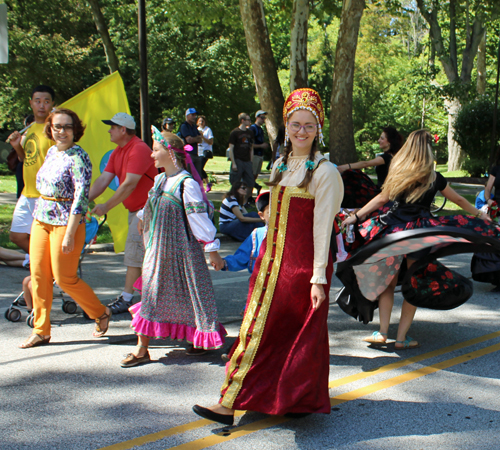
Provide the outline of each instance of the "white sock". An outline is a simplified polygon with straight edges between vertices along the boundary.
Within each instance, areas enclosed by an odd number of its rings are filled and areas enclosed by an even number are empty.
[[[29,254],[26,254],[24,260],[23,265],[22,263],[23,267],[25,267],[29,264],[30,260]]]
[[[128,303],[130,303],[132,300],[133,296],[134,295],[126,292],[122,292],[122,294],[121,294],[124,300]]]

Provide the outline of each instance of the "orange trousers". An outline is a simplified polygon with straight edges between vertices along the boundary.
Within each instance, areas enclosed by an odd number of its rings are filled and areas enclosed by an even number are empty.
[[[85,312],[92,319],[102,316],[106,310],[97,297],[90,286],[78,277],[77,273],[80,255],[85,241],[85,224],[80,224],[76,232],[74,250],[68,254],[62,254],[62,242],[66,232],[66,226],[56,226],[34,220],[32,227],[30,241],[30,265],[33,296],[34,320],[34,333],[45,336],[50,335],[50,314],[53,298],[53,278],[61,289],[73,299]]]

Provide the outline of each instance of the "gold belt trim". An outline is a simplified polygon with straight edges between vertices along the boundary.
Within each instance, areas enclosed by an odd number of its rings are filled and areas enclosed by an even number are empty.
[[[234,353],[229,364],[226,378],[221,390],[223,392],[221,404],[228,408],[232,408],[237,396],[241,389],[246,375],[251,367],[259,347],[272,301],[282,261],[283,251],[285,243],[290,201],[292,197],[314,198],[306,189],[294,187],[280,187],[278,192],[276,187],[271,197],[271,221],[268,230],[266,248],[255,283],[251,299],[240,330],[239,339],[239,344]]]
[[[40,195],[41,198],[45,200],[57,202],[62,202],[71,201],[74,199],[65,198],[47,197],[49,196]]]

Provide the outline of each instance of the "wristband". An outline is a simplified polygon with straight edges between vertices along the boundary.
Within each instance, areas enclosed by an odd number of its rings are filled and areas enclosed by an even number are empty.
[[[351,171],[351,165],[352,164],[348,163],[349,168]]]
[[[478,218],[481,216],[482,212],[482,211],[479,210],[477,214],[476,213],[475,217]]]
[[[360,222],[360,220],[357,214],[358,213],[354,213],[354,214],[356,218],[356,223]]]

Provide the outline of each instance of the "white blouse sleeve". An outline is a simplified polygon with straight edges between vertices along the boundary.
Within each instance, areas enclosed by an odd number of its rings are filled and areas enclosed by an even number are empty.
[[[339,212],[344,192],[343,182],[339,172],[330,162],[323,162],[317,169],[309,186],[309,190],[315,198],[313,231],[314,243],[314,254],[313,275],[310,282],[316,284],[327,284],[326,271],[328,261],[330,246],[330,242],[335,215]]]
[[[207,210],[207,206],[202,196],[199,184],[194,180],[189,178],[184,181],[184,191],[183,196],[184,206],[188,221],[194,236],[199,242],[203,243],[205,252],[217,251],[220,247],[220,241],[215,238],[217,232],[216,228],[208,216]]]

